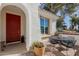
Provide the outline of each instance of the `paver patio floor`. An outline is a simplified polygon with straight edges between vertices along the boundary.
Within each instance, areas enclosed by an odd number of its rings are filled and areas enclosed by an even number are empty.
[[[79,49],[79,46],[75,46],[75,48],[77,49],[68,48],[67,50],[66,47],[58,45],[59,44],[50,44],[48,40],[42,40],[42,41],[45,45],[45,52],[44,56],[74,56],[75,54],[79,56],[79,51],[75,50],[78,49]],[[35,54],[31,51],[27,51],[25,45],[26,44],[14,44],[16,45],[11,45],[7,47],[5,51],[0,52],[0,55],[4,55],[8,56],[12,55],[13,56],[35,56]],[[17,48],[16,49],[16,47],[17,47]],[[10,49],[10,50],[9,51],[9,49]]]

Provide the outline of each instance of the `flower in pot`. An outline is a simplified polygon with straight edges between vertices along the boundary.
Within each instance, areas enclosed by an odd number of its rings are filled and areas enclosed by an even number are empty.
[[[44,44],[41,42],[37,42],[39,41],[35,42],[34,42],[32,46],[33,48],[33,52],[34,50],[35,55],[40,56],[44,55],[45,49]]]

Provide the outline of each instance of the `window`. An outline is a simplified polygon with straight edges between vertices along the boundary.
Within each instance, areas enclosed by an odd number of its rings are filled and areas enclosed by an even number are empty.
[[[48,34],[49,30],[48,29],[49,23],[48,19],[44,18],[45,17],[40,17],[40,21],[41,33],[44,34]]]

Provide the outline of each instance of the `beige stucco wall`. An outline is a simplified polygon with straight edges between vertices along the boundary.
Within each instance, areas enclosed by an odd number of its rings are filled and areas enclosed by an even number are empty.
[[[54,35],[54,34],[56,31],[56,20],[59,18],[57,16],[50,12],[46,10],[42,9],[39,8],[39,17],[42,16],[48,19],[49,21],[49,33],[50,35]]]

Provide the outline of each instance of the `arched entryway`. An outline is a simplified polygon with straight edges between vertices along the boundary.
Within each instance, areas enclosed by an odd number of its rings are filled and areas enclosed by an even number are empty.
[[[25,32],[26,32],[25,28],[26,30],[25,26],[26,28],[25,21],[26,23],[26,18],[24,12],[19,8],[15,6],[9,5],[5,7],[4,7],[1,12],[2,20],[2,28],[3,26],[2,30],[3,29],[2,33],[3,31],[3,35],[4,37],[2,38],[7,40],[5,40],[7,44],[8,43],[11,43],[21,41],[21,37],[24,36],[25,38]]]
[[[12,4],[7,5],[9,4],[5,4],[2,6],[1,13],[1,31],[2,35],[1,33],[2,38],[1,36],[1,41],[5,41],[5,45],[9,44],[10,46],[10,44],[21,43],[22,40],[20,39],[24,39],[21,37],[24,37],[25,38],[24,42],[25,40],[25,45],[26,45],[26,17],[27,19],[25,12],[22,10],[23,6],[20,4],[16,4],[10,5]],[[26,46],[24,47],[26,48]],[[26,11],[27,11],[27,10],[26,9]],[[22,7],[22,8],[21,8],[21,7]]]
[[[23,14],[25,18],[24,21],[26,21],[22,24],[25,24],[24,27],[25,30],[23,31],[25,36],[25,40],[27,49],[28,51],[30,47],[34,41],[39,40],[41,39],[40,32],[40,22],[38,14],[38,4],[32,4],[18,3],[2,3],[0,9],[0,16],[1,14],[0,19],[0,23],[1,21],[0,26],[0,40],[2,41],[6,41],[6,21],[5,16],[6,18],[5,14],[6,15],[4,12],[4,10],[8,12],[8,10],[11,15],[12,14],[16,15],[14,14],[19,15],[17,14],[16,13],[20,13],[21,12]],[[11,10],[11,13],[10,12],[9,10]],[[38,32],[38,36],[37,34]],[[11,6],[11,7],[10,8],[10,6]],[[16,9],[17,9],[17,10],[16,11]],[[22,28],[22,27],[21,26],[21,28]],[[21,34],[22,34],[22,33],[21,32]],[[19,12],[19,11],[20,11],[20,12]]]

